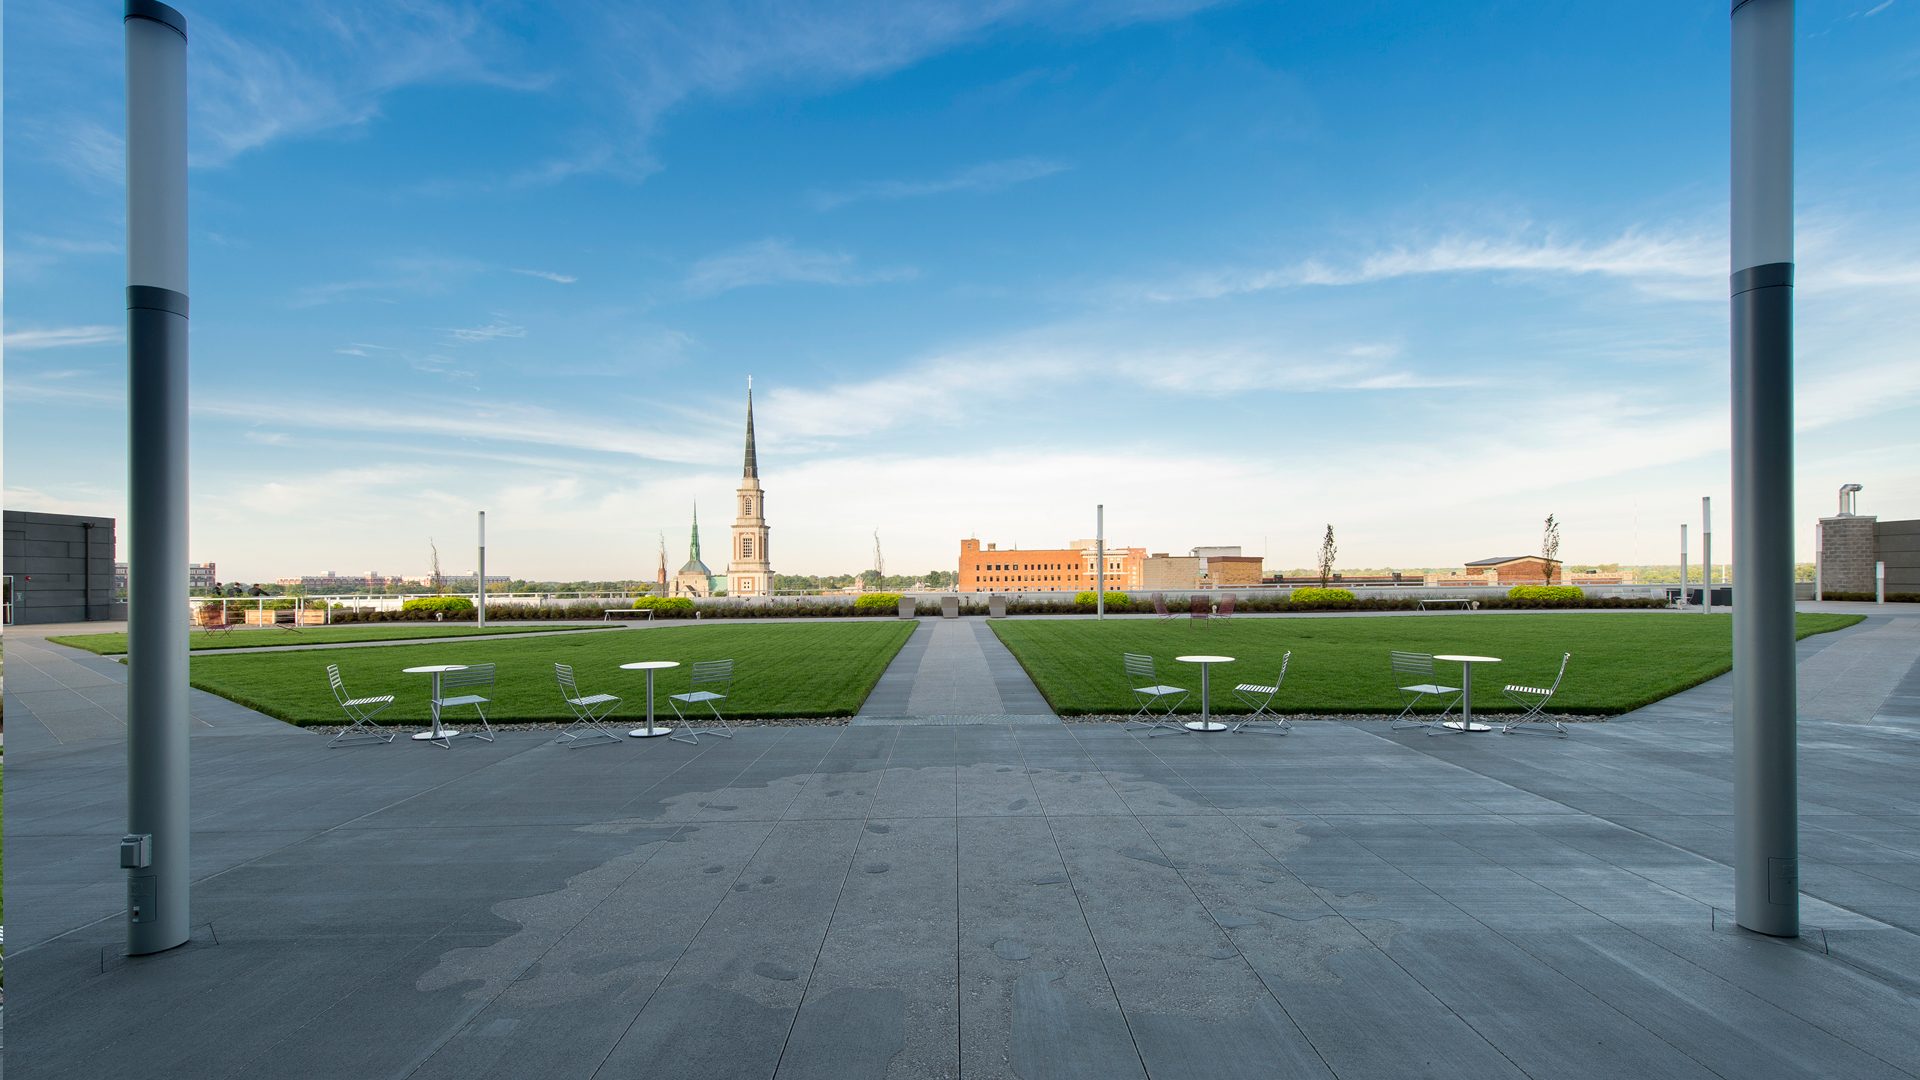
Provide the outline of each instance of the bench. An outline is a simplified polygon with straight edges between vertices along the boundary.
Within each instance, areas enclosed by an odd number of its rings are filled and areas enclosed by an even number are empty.
[[[612,621],[615,616],[623,616],[627,615],[642,616],[648,621],[652,621],[655,614],[655,609],[615,608],[617,609],[603,609],[603,622]]]
[[[1428,610],[1434,606],[1455,606],[1470,610],[1477,610],[1479,606],[1479,600],[1467,598],[1420,598],[1419,603],[1420,610]]]

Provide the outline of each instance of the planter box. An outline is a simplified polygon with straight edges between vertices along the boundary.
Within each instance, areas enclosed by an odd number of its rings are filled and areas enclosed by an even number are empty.
[[[958,618],[960,613],[960,598],[956,596],[942,596],[941,601],[941,613],[943,618]]]
[[[1007,611],[1007,600],[1004,596],[992,595],[989,599],[989,618],[1005,618]]]
[[[244,612],[244,624],[250,626],[270,626],[275,625],[279,612],[275,610],[262,610],[248,607]]]
[[[910,596],[902,596],[898,603],[898,617],[902,619],[914,619],[917,614],[917,600]]]

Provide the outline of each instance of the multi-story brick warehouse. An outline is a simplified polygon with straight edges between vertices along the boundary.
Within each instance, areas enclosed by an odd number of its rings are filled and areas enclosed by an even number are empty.
[[[1095,588],[1098,557],[1094,540],[1076,540],[1064,549],[999,550],[996,544],[983,545],[978,539],[962,539],[957,591],[1002,592],[1080,591]],[[1113,591],[1142,588],[1146,549],[1106,547],[1106,588]]]

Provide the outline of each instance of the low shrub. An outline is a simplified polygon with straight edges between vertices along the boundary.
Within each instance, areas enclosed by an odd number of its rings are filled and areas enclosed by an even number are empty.
[[[1128,593],[1110,590],[1105,593],[1105,608],[1109,611],[1121,611],[1129,609],[1132,603],[1132,598]],[[1092,590],[1085,590],[1077,593],[1073,601],[1076,610],[1089,612],[1097,609],[1096,592]]]
[[[418,617],[430,616],[443,614],[459,618],[473,617],[475,606],[473,601],[465,597],[451,596],[438,596],[409,599],[402,602],[401,611],[403,616],[410,613],[422,613]]]
[[[903,594],[891,592],[873,592],[859,595],[854,599],[853,610],[856,615],[896,614]]]
[[[1515,585],[1507,591],[1507,599],[1518,601],[1547,601],[1551,602],[1578,601],[1584,599],[1584,592],[1580,587],[1567,585]]]
[[[1826,601],[1875,602],[1877,598],[1873,592],[1825,590],[1821,598]],[[1915,603],[1920,601],[1920,593],[1888,592],[1885,597],[1888,602]]]
[[[692,618],[695,614],[695,603],[690,597],[669,597],[643,596],[635,599],[632,606],[636,610],[650,610],[654,612],[654,618]]]
[[[1352,608],[1356,602],[1355,594],[1351,590],[1341,588],[1301,587],[1293,590],[1289,599],[1290,605],[1297,609],[1333,610]]]

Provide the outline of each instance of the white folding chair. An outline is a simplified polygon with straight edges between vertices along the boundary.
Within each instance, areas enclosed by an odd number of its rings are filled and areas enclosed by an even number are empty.
[[[1395,650],[1390,652],[1390,662],[1396,687],[1405,701],[1405,705],[1389,727],[1394,729],[1406,727],[1431,727],[1445,718],[1460,700],[1461,688],[1438,684],[1433,655]],[[1409,712],[1426,696],[1444,697],[1449,694],[1455,695],[1436,720],[1407,719]]]
[[[555,663],[555,676],[563,698],[575,716],[575,722],[561,731],[554,742],[574,740],[572,746],[576,748],[586,744],[584,740],[596,737],[605,737],[615,742],[623,741],[621,735],[604,724],[604,718],[619,702],[621,698],[606,694],[583,695],[578,691],[572,666],[562,663]]]
[[[1236,696],[1254,711],[1230,728],[1229,733],[1239,733],[1246,729],[1248,733],[1288,734],[1292,726],[1287,717],[1271,710],[1271,703],[1283,684],[1290,664],[1291,651],[1284,653],[1280,670],[1272,685],[1249,683],[1238,684],[1233,688]],[[1248,728],[1255,723],[1267,724],[1265,728]]]
[[[1561,722],[1544,713],[1545,708],[1555,695],[1570,662],[1570,653],[1564,653],[1558,674],[1548,687],[1543,688],[1512,684],[1502,687],[1505,696],[1525,710],[1521,715],[1506,722],[1501,729],[1503,733],[1528,733],[1551,734],[1544,729],[1521,727],[1526,724],[1542,724],[1552,728],[1551,733],[1563,738],[1570,733]]]
[[[710,734],[731,739],[730,726],[719,712],[715,703],[725,700],[731,688],[734,660],[696,662],[693,666],[690,681],[692,689],[686,693],[669,695],[669,703],[682,725],[667,737],[673,741],[685,741],[695,745],[700,734]],[[693,706],[706,704],[720,728],[695,728],[679,706],[683,703]],[[710,686],[718,689],[702,689]]]
[[[350,724],[326,744],[328,748],[371,742],[391,743],[395,737],[396,732],[386,731],[373,722],[373,717],[392,705],[395,699],[393,694],[355,698],[348,693],[337,665],[329,664],[327,670],[330,687],[338,703],[349,720]]]
[[[491,688],[495,681],[495,663],[470,665],[465,670],[443,673],[440,683],[442,696],[433,703],[443,715],[446,709],[470,705],[475,708],[485,733],[468,733],[472,737],[490,742],[494,741],[494,734],[482,707],[491,700],[478,693],[468,693],[445,696],[448,690]]]
[[[1166,720],[1190,693],[1187,689],[1159,683],[1153,658],[1144,654],[1123,653],[1124,669],[1130,683],[1147,682],[1144,686],[1134,685],[1132,691],[1141,705],[1123,727],[1123,731],[1137,724],[1149,728],[1166,728],[1181,731],[1186,730]],[[1163,712],[1157,717],[1150,710],[1163,699],[1172,699]]]

